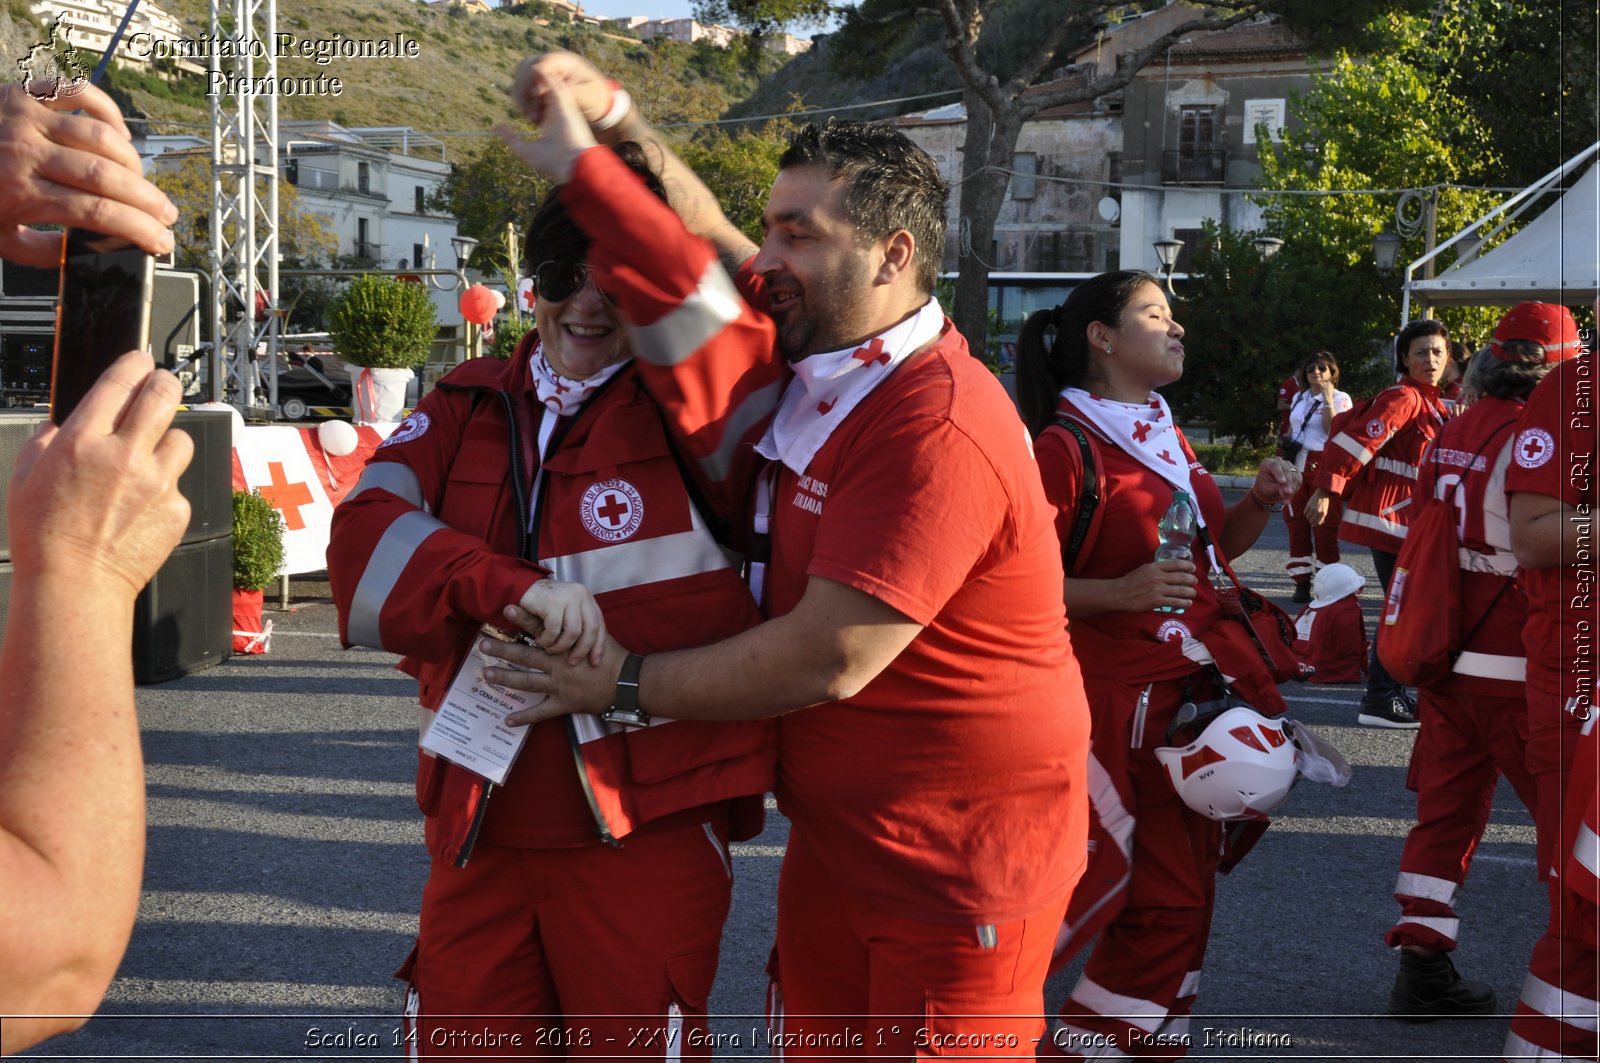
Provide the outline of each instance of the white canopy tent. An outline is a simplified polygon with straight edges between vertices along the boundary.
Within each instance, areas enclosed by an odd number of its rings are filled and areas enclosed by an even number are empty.
[[[1511,305],[1525,300],[1587,306],[1600,292],[1600,164],[1592,165],[1555,203],[1492,251],[1457,262],[1432,279],[1413,280],[1414,273],[1430,259],[1473,232],[1490,238],[1535,202],[1541,194],[1558,189],[1566,178],[1600,153],[1598,141],[1407,267],[1404,291],[1404,317],[1409,320],[1412,295],[1431,305]]]

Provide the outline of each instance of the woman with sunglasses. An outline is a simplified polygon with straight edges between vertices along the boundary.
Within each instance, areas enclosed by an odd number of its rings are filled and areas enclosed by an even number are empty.
[[[1310,603],[1312,579],[1317,569],[1340,561],[1338,538],[1340,507],[1336,499],[1331,503],[1328,515],[1314,530],[1305,517],[1304,508],[1311,492],[1310,481],[1320,463],[1335,414],[1351,409],[1352,397],[1337,388],[1340,368],[1330,352],[1320,350],[1307,358],[1300,369],[1307,386],[1296,395],[1289,412],[1287,438],[1295,445],[1291,459],[1302,475],[1302,485],[1282,514],[1289,537],[1289,558],[1286,568],[1294,583],[1293,601],[1297,604]]]
[[[1347,543],[1370,547],[1381,590],[1385,597],[1411,513],[1422,457],[1441,429],[1446,416],[1439,385],[1450,359],[1450,332],[1440,320],[1424,319],[1408,323],[1395,339],[1396,370],[1401,379],[1375,397],[1359,424],[1351,424],[1332,438],[1315,473],[1307,477],[1315,489],[1305,503],[1305,517],[1314,529],[1331,517],[1333,501],[1342,498],[1344,507],[1338,538]],[[1361,725],[1416,730],[1415,706],[1402,685],[1385,670],[1374,649],[1369,661],[1368,680],[1357,720]]]
[[[525,269],[533,276],[535,325],[509,360],[471,360],[446,375],[379,452],[335,518],[328,566],[345,639],[404,653],[402,668],[419,678],[423,707],[436,710],[453,681],[474,684],[483,664],[473,653],[483,625],[501,622],[530,579],[546,574],[592,589],[608,630],[641,654],[699,645],[735,634],[759,621],[752,596],[712,536],[631,360],[624,323],[585,265],[589,241],[571,220],[559,187],[542,202],[527,228]],[[419,757],[417,788],[431,861],[417,943],[399,975],[409,981],[405,1040],[421,1055],[707,1056],[706,1007],[731,894],[729,843],[760,831],[763,792],[773,784],[775,730],[772,720],[728,725],[648,719],[625,701],[620,682],[618,700],[603,716],[566,716],[532,726],[503,786],[427,753]],[[638,148],[626,144],[617,152],[664,199]]]

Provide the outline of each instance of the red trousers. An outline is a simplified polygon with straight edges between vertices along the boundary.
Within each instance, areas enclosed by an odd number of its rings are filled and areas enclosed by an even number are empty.
[[[1091,855],[1089,868],[1071,899],[1055,964],[1064,964],[1098,933],[1099,937],[1082,974],[1040,1050],[1040,1056],[1075,1058],[1121,1054],[1140,1058],[1169,1059],[1185,1056],[1189,1047],[1188,1018],[1195,1000],[1211,925],[1223,826],[1186,806],[1178,796],[1152,750],[1167,743],[1166,731],[1183,697],[1183,679],[1153,683],[1143,733],[1130,744],[1132,707],[1096,708],[1090,761]]]
[[[1535,944],[1504,1050],[1508,1058],[1597,1058],[1596,1026],[1600,1019],[1600,953],[1596,947],[1598,916],[1594,902],[1565,887],[1560,871],[1572,847],[1579,818],[1565,816],[1566,784],[1582,730],[1595,724],[1592,716],[1586,721],[1570,712],[1558,693],[1539,689],[1531,682],[1527,685],[1529,717],[1529,766],[1535,778],[1538,796],[1535,814],[1541,870],[1549,872],[1550,912],[1546,931]]]
[[[730,901],[732,876],[724,822],[642,828],[616,845],[540,851],[479,844],[464,869],[435,860],[424,890],[418,944],[398,976],[409,980],[406,1035],[415,1058],[539,1057],[710,1058],[705,1009],[716,970],[721,933]]]
[[[1343,508],[1342,499],[1330,495],[1327,517],[1314,530],[1304,516],[1304,506],[1314,490],[1310,481],[1321,457],[1319,451],[1307,453],[1303,483],[1282,511],[1289,541],[1289,557],[1285,568],[1295,583],[1303,583],[1311,580],[1316,569],[1340,561],[1338,534]]]
[[[904,1060],[937,1055],[1032,1060],[1044,1027],[1042,986],[1067,898],[1024,920],[983,926],[920,923],[878,912],[843,890],[818,861],[809,838],[792,825],[779,881],[777,943],[769,965],[770,1058],[842,1059],[867,1057]]]
[[[1494,790],[1502,773],[1531,812],[1536,803],[1534,780],[1526,767],[1527,701],[1475,694],[1449,694],[1426,688],[1420,690],[1418,738],[1413,746],[1407,784],[1417,795],[1417,822],[1410,831],[1402,854],[1395,895],[1401,906],[1400,919],[1384,938],[1391,947],[1410,945],[1439,950],[1454,950],[1460,924],[1452,905],[1490,815]]]

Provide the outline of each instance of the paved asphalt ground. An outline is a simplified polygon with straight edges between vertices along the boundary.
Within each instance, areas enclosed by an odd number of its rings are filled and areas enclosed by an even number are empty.
[[[392,670],[391,654],[340,650],[326,584],[296,579],[288,611],[269,610],[275,631],[270,655],[242,658],[139,693],[150,800],[145,895],[130,949],[101,1012],[81,1031],[33,1050],[35,1059],[347,1059],[393,1057],[402,990],[390,976],[410,947],[426,865],[411,789],[415,721],[412,681]],[[1390,890],[1415,805],[1403,784],[1413,733],[1355,727],[1357,689],[1349,686],[1286,687],[1293,713],[1336,743],[1357,770],[1348,789],[1304,784],[1257,849],[1219,887],[1219,904],[1194,1026],[1194,1057],[1208,1059],[1495,1060],[1546,905],[1535,875],[1531,818],[1504,784],[1463,898],[1460,969],[1495,986],[1502,1015],[1408,1026],[1383,1016],[1397,961],[1380,939],[1397,914]],[[787,826],[774,810],[766,835],[735,847],[737,887],[713,1003],[729,1058],[765,1056],[751,1033],[760,1024],[776,875]],[[1287,604],[1284,527],[1275,522],[1240,566],[1249,583]],[[1047,984],[1047,1009],[1059,1008],[1076,976],[1076,969],[1061,972]],[[1373,578],[1365,552],[1346,559]],[[1368,591],[1369,624],[1378,602]]]

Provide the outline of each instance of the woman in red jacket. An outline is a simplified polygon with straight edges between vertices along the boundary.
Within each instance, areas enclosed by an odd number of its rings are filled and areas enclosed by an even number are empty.
[[[1386,598],[1397,555],[1404,541],[1422,457],[1442,427],[1445,415],[1438,386],[1450,359],[1449,333],[1442,321],[1423,319],[1406,324],[1395,340],[1396,366],[1402,378],[1375,398],[1361,422],[1348,425],[1327,442],[1320,466],[1310,479],[1316,489],[1305,504],[1306,519],[1314,528],[1327,517],[1332,497],[1343,498],[1344,510],[1339,538],[1344,542],[1370,547],[1382,592]],[[1363,725],[1410,729],[1418,728],[1414,705],[1401,684],[1385,670],[1374,652],[1358,721]]]

